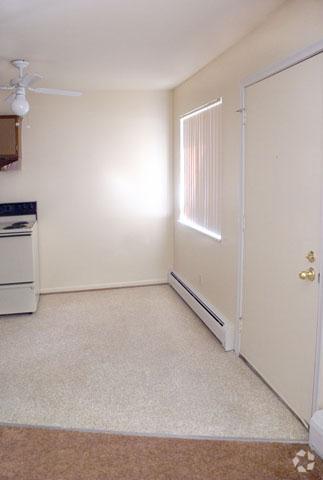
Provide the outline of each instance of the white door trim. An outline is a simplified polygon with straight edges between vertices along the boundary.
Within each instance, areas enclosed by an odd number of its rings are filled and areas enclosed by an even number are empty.
[[[283,60],[268,67],[244,79],[240,85],[240,107],[238,111],[241,113],[241,128],[240,161],[240,190],[239,194],[240,198],[239,227],[239,247],[238,257],[239,261],[238,268],[237,295],[237,299],[235,333],[235,350],[236,354],[240,354],[241,329],[243,294],[244,245],[244,229],[245,207],[245,118],[246,96],[246,88],[308,59],[318,54],[323,52],[323,39],[318,42],[307,47],[291,55]],[[321,346],[323,343],[323,293],[322,288],[319,288],[319,297],[316,347],[315,360],[314,387],[312,405],[312,412],[316,411],[318,406],[319,388],[319,380],[321,371],[320,373]],[[320,255],[320,272],[323,273],[323,220],[321,226]],[[322,190],[321,203],[321,210],[323,213],[323,192]]]

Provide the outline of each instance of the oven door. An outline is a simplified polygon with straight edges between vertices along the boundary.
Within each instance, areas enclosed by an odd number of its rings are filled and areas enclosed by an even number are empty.
[[[32,234],[7,234],[5,235],[0,235],[0,285],[5,285],[34,282],[33,254],[32,243]]]

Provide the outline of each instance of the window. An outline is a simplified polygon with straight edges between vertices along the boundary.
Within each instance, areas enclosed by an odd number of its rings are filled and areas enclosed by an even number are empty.
[[[198,109],[182,117],[180,121],[180,153],[181,157],[180,168],[180,222],[190,227],[219,240],[221,239],[220,216],[221,154],[221,121],[222,99],[218,99],[213,103]]]

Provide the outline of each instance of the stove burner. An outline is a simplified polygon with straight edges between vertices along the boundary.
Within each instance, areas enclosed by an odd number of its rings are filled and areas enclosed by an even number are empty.
[[[20,228],[22,228],[28,225],[28,222],[24,221],[19,221],[21,222],[16,222],[8,226],[4,227],[4,230]]]

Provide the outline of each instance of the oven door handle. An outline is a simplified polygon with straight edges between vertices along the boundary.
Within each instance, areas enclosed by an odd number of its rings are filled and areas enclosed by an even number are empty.
[[[20,233],[16,234],[0,234],[0,240],[1,238],[16,237],[30,237],[31,235],[31,233],[23,233],[19,234]]]

